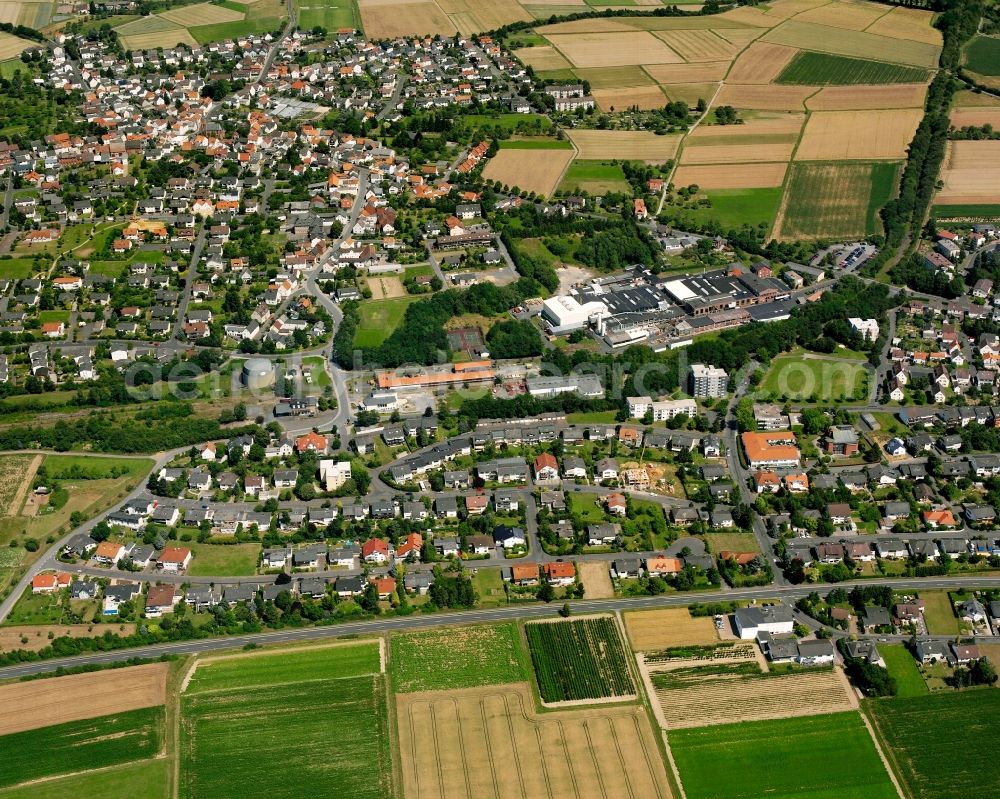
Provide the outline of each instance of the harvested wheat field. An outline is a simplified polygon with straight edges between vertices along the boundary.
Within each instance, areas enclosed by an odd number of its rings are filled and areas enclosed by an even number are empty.
[[[677,186],[698,185],[702,190],[767,188],[781,186],[787,167],[787,162],[777,163],[751,163],[741,164],[736,168],[729,164],[723,165],[680,166],[674,174],[672,182]]]
[[[714,32],[731,43],[744,47],[764,34],[764,30],[757,28],[713,28]]]
[[[553,47],[549,45],[526,47],[513,51],[514,55],[521,60],[524,64],[529,65],[536,70],[558,70],[571,68],[571,63]]]
[[[683,666],[665,671],[651,671],[650,677],[656,698],[661,706],[668,730],[749,721],[816,715],[858,709],[857,700],[843,672],[837,668],[779,674],[746,675],[732,672],[740,667],[722,665],[715,667],[702,665],[694,667]],[[748,662],[745,667],[756,667]]]
[[[681,83],[679,84],[663,84],[662,89],[671,101],[684,101],[691,107],[695,107],[699,99],[703,99],[709,104],[718,89],[718,83]]]
[[[766,14],[772,25],[776,24],[782,20],[797,16],[810,10],[819,7],[825,6],[829,4],[829,0],[779,0],[779,1],[768,5]]]
[[[882,17],[867,29],[868,33],[876,34],[898,39],[905,39],[933,45],[940,47],[942,43],[942,36],[939,30],[932,27],[933,13],[912,8],[896,7]]]
[[[479,0],[438,0],[439,7],[447,14],[463,33],[469,35],[484,31],[493,30],[515,21],[530,21],[532,17],[517,0],[492,0],[488,3],[484,3]]]
[[[51,632],[54,637],[87,638],[95,636],[95,630],[88,624],[72,625],[41,625],[17,625],[0,627],[0,653],[19,649],[36,652],[52,644],[47,635]],[[109,625],[103,626],[104,630],[113,629],[115,634],[125,636],[135,634],[136,624],[115,624],[113,628]]]
[[[622,614],[629,642],[634,650],[640,651],[656,650],[679,646],[710,644],[719,640],[712,617],[692,617],[686,608],[673,608],[668,609],[645,611],[629,611]]]
[[[723,18],[749,26],[761,28],[771,28],[780,23],[783,19],[778,16],[769,14],[757,7],[747,6],[740,6],[724,13]]]
[[[768,84],[775,80],[782,71],[791,61],[799,51],[794,47],[764,42],[754,42],[736,59],[726,78],[727,82],[742,84]]]
[[[9,0],[5,0],[5,2],[0,2],[0,23],[9,23],[13,25],[18,24],[18,20],[23,6],[20,2],[13,2]]]
[[[0,706],[5,710],[0,716],[0,735],[143,708],[164,704],[166,696],[166,679],[169,668],[167,662],[4,685],[0,687]]]
[[[551,34],[579,34],[603,32],[627,32],[636,31],[635,27],[624,21],[608,18],[597,18],[593,19],[583,19],[559,23],[552,25],[545,25],[535,28],[536,32],[547,37]]]
[[[950,141],[942,172],[943,187],[934,201],[941,204],[996,204],[998,200],[998,185],[1000,185],[1000,141]]]
[[[806,106],[812,111],[863,110],[883,110],[903,108],[921,108],[924,103],[927,85],[921,84],[899,84],[880,86],[874,85],[870,86],[858,85],[825,87],[806,101]]]
[[[160,48],[173,48],[179,44],[183,44],[192,47],[200,47],[198,43],[186,28],[178,28],[171,30],[158,31],[150,33],[134,34],[120,37],[123,45],[128,50],[142,50]]]
[[[680,165],[737,164],[743,164],[765,162],[787,162],[791,157],[794,146],[792,143],[751,144],[719,144],[712,146],[701,146],[690,140],[685,146],[680,159]]]
[[[458,30],[435,2],[384,2],[380,0],[359,0],[359,8],[365,32],[369,38],[376,39],[438,34],[451,36]]]
[[[403,793],[406,799],[436,799],[526,797],[533,799],[582,799],[599,795],[637,799],[669,799],[671,792],[652,728],[643,710],[637,706],[590,708],[536,714],[530,690],[525,683],[497,687],[398,695],[396,701],[402,771]]]
[[[548,40],[577,67],[602,67],[649,64],[676,63],[682,61],[681,57],[655,36],[645,31],[594,33],[547,35]]]
[[[593,599],[614,598],[614,590],[607,562],[579,561],[577,567],[580,582],[584,585],[587,599]]]
[[[502,149],[489,161],[483,172],[483,177],[488,180],[497,180],[506,185],[550,197],[557,186],[574,155],[573,150],[529,149]]]
[[[674,83],[702,83],[719,81],[724,78],[729,67],[729,61],[717,61],[697,64],[678,64],[650,65],[644,69],[654,81],[665,84]]]
[[[711,30],[672,30],[670,31],[659,31],[655,35],[664,42],[687,62],[708,62],[732,59],[739,50],[738,46],[722,38]]]
[[[615,89],[623,87],[638,87],[655,85],[656,81],[652,79],[642,67],[635,65],[601,68],[593,69],[577,69],[573,72],[580,81],[588,81],[593,89]]]
[[[950,116],[951,125],[956,128],[971,126],[980,127],[989,124],[996,130],[1000,130],[1000,108],[954,108]]]
[[[599,108],[604,111],[621,110],[635,106],[642,110],[661,108],[667,103],[667,98],[663,91],[656,85],[645,87],[614,88],[604,89],[593,89],[592,94]]]
[[[889,13],[888,7],[868,3],[848,2],[842,2],[836,0],[826,5],[805,11],[795,17],[797,21],[808,22],[832,27],[858,31],[863,31],[880,18]]]
[[[727,82],[721,89],[713,105],[729,105],[739,109],[748,109],[800,111],[804,109],[806,99],[817,91],[817,87],[777,85],[735,85]]]
[[[35,45],[34,42],[11,35],[0,31],[0,60],[4,60],[18,56],[21,52],[27,48]]]
[[[675,156],[680,140],[680,135],[668,135],[662,136],[646,131],[571,130],[566,133],[579,151],[578,158],[586,160],[617,159],[640,160],[651,162],[662,162]],[[544,151],[550,153],[559,151]]]
[[[244,18],[244,14],[221,6],[207,3],[201,3],[193,5],[184,6],[161,12],[159,16],[185,27],[189,27],[221,23],[239,21]]]
[[[833,54],[865,59],[883,60],[890,56],[895,63],[931,68],[936,66],[940,48],[936,45],[904,39],[893,39],[866,32],[837,29],[791,19],[785,22],[765,34],[761,41]]]
[[[905,158],[907,148],[923,115],[922,109],[908,109],[822,112],[813,113],[808,120],[795,159],[801,161],[892,159]]]

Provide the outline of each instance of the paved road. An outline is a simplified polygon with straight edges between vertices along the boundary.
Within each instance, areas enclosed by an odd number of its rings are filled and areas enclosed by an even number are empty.
[[[119,662],[132,658],[155,658],[164,655],[185,655],[241,647],[247,644],[273,644],[363,634],[372,634],[426,627],[443,627],[451,625],[554,617],[561,603],[542,603],[427,615],[396,616],[335,625],[161,644],[109,652],[96,653],[0,668],[0,680],[20,677],[86,665]],[[571,603],[576,614],[684,606],[696,602],[779,599],[795,600],[815,590],[815,585],[800,586],[772,586],[711,592],[697,592],[628,599],[584,600]],[[941,588],[952,589],[959,585],[968,586],[969,582],[959,578],[935,578],[931,579],[891,580],[881,583],[894,588],[920,590]],[[978,587],[1000,587],[1000,577],[988,577],[975,582]]]

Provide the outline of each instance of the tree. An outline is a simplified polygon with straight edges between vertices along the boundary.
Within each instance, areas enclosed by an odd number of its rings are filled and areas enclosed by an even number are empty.
[[[552,601],[555,597],[555,592],[553,586],[546,580],[543,581],[537,593],[537,598],[541,601],[548,603]]]
[[[565,618],[571,616],[571,608],[568,602],[567,602],[560,608],[559,615]]]
[[[996,670],[991,661],[984,657],[976,660],[972,663],[969,670],[972,684],[977,685],[991,685],[996,683],[998,679],[998,675]]]

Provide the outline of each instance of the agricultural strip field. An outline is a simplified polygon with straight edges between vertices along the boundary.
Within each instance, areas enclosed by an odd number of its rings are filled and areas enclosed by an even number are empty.
[[[284,650],[272,653],[260,652],[199,660],[185,690],[186,694],[195,694],[206,691],[225,690],[237,685],[242,688],[279,686],[289,682],[304,682],[334,678],[355,677],[379,672],[381,668],[378,640],[368,642]]]
[[[785,163],[761,163],[757,164],[742,164],[736,169],[728,165],[705,165],[695,166],[691,165],[678,167],[674,175],[673,182],[678,188],[697,184],[702,190],[723,189],[764,188],[781,186],[787,166]]]
[[[36,44],[29,40],[17,37],[4,32],[0,32],[0,60],[4,60],[12,58],[19,55],[22,51]]]
[[[816,112],[809,117],[800,143],[795,155],[795,160],[801,161],[892,159],[900,160],[905,157],[907,148],[919,123],[923,113],[920,108],[906,109],[827,112]]]
[[[23,500],[25,490],[31,487],[24,485],[29,466],[35,458],[31,455],[10,454],[0,456],[0,516],[8,516],[18,512],[19,507],[14,507],[15,504],[19,505]]]
[[[982,126],[989,124],[993,126],[995,130],[1000,130],[1000,107],[986,108],[982,107],[976,108],[969,108],[954,108],[951,113],[950,120],[953,127],[960,128],[967,126]]]
[[[756,41],[749,46],[735,61],[726,79],[728,83],[745,84],[770,84],[794,58],[798,52],[795,48],[779,44]]]
[[[435,797],[439,799],[523,797],[534,799],[590,799],[596,795],[637,799],[670,799],[671,793],[654,733],[645,712],[637,706],[595,707],[537,714],[527,685],[517,685],[397,696],[396,702],[403,776],[403,795],[408,799]]]
[[[826,85],[889,84],[898,83],[923,83],[929,75],[925,69],[888,63],[813,52],[800,52],[782,71],[775,82],[781,84]]]
[[[804,358],[801,354],[776,357],[761,386],[763,390],[777,397],[787,397],[795,400],[828,402],[843,399],[862,398],[861,385],[866,371],[864,366],[857,362],[824,358]]]
[[[274,653],[246,658],[226,689],[181,694],[179,799],[209,798],[238,795],[244,799],[296,799],[315,790],[317,785],[336,785],[337,794],[362,799],[387,799],[393,795],[388,716],[383,674],[339,678],[320,669],[329,665],[329,647],[294,653],[295,669],[274,665]],[[283,679],[280,691],[259,689],[277,674]],[[253,762],[253,779],[247,777],[246,762]],[[349,647],[339,654],[353,658]]]
[[[531,14],[525,10],[518,0],[491,0],[488,4],[475,0],[438,0],[438,5],[449,17],[462,34],[469,35],[495,29],[515,21],[527,21],[532,19]]]
[[[964,799],[993,799],[1000,776],[1000,764],[994,754],[1000,741],[1000,691],[993,689],[971,691],[951,691],[919,697],[865,702],[865,710],[875,724],[884,749],[907,795],[915,799],[950,799],[960,796]]]
[[[507,624],[463,626],[442,630],[432,629],[395,635],[391,637],[392,687],[396,693],[464,688],[524,681],[528,678],[530,667],[526,662],[517,627],[513,622]]]
[[[887,86],[833,86],[822,88],[805,101],[806,107],[812,111],[860,110],[881,110],[899,108],[919,108],[923,105],[927,89],[926,84],[895,84]]]
[[[899,167],[895,162],[875,163],[796,163],[792,165],[782,213],[780,217],[780,230],[775,231],[776,237],[790,238],[821,237],[846,238],[870,234],[879,231],[878,210],[890,200],[895,190]]]
[[[837,29],[791,19],[784,22],[764,35],[762,41],[837,55],[876,60],[891,56],[893,63],[929,68],[936,66],[940,46],[903,39],[889,39],[883,36],[865,32]]]
[[[0,705],[5,710],[0,716],[0,735],[8,735],[55,724],[74,723],[97,716],[108,716],[164,704],[166,697],[166,678],[169,664],[157,663],[124,668],[117,670],[65,676],[0,686]]]
[[[494,180],[511,187],[516,186],[523,190],[547,197],[553,193],[561,180],[564,172],[573,157],[573,152],[568,150],[517,150],[505,149],[499,151],[487,164],[483,171],[483,177],[487,180]]]
[[[847,712],[801,718],[727,725],[671,732],[668,739],[687,799],[755,799],[766,796],[770,799],[897,799],[897,794],[868,731],[858,713]]]
[[[684,60],[663,41],[647,31],[614,32],[566,34],[548,34],[546,38],[577,68],[616,67],[629,65],[678,63]]]
[[[160,751],[163,736],[164,712],[163,707],[151,707],[19,732],[0,737],[0,750],[5,754],[0,760],[0,788],[47,777],[78,771],[105,767],[153,756]]]
[[[635,87],[624,87],[600,89],[593,89],[592,94],[600,110],[611,111],[616,110],[621,111],[635,106],[640,110],[647,110],[661,108],[666,104],[667,98],[662,89],[655,85]]]
[[[713,620],[709,617],[692,617],[686,608],[672,608],[659,610],[625,612],[622,617],[632,649],[639,651],[658,650],[669,647],[694,644],[712,644],[718,639]]]
[[[594,617],[579,620],[525,624],[525,630],[532,662],[543,702],[555,702],[631,696],[635,694],[635,687],[628,668],[626,650],[616,623],[612,617]]]
[[[139,762],[97,771],[87,771],[62,777],[0,790],[0,799],[64,799],[69,796],[84,797],[99,797],[103,799],[169,799],[169,778],[168,769],[172,768],[169,760],[162,758]]]
[[[867,28],[867,32],[892,38],[905,39],[929,44],[940,47],[942,43],[942,33],[931,25],[935,16],[924,10],[915,8],[895,7]]]
[[[801,111],[805,106],[806,99],[818,92],[815,86],[779,86],[772,84],[754,85],[756,84],[740,85],[726,83],[720,90],[715,101],[716,106],[729,105],[739,109],[753,109],[783,111]]]
[[[452,35],[459,30],[435,2],[396,2],[389,0],[359,0],[359,8],[364,30],[369,38],[376,39],[418,35]]]
[[[193,5],[188,5],[160,12],[158,16],[169,21],[174,22],[183,27],[191,27],[243,20],[244,14],[219,5],[207,3],[200,3]]]
[[[1000,141],[949,141],[941,176],[944,185],[935,198],[936,203],[947,205],[997,204],[998,200],[997,186],[1000,182]]]
[[[898,698],[905,698],[924,695],[928,694],[928,686],[921,675],[913,656],[902,644],[884,645],[880,644],[878,650],[886,664],[887,671],[896,681]]]
[[[680,140],[680,135],[658,136],[652,132],[641,131],[573,130],[566,132],[579,151],[578,159],[587,160],[617,159],[626,160],[639,160],[656,163],[661,163],[675,156]]]
[[[560,186],[561,190],[576,193],[584,190],[592,195],[602,195],[612,192],[629,192],[629,186],[620,165],[612,162],[576,160],[570,165]]]

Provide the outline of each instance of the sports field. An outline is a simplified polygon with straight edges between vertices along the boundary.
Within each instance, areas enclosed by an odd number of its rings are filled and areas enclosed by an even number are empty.
[[[301,28],[308,30],[318,26],[323,28],[330,32],[334,32],[341,28],[361,29],[361,20],[357,5],[356,0],[299,0],[298,13],[298,23]]]
[[[482,173],[485,180],[493,180],[510,187],[517,187],[524,191],[532,192],[545,197],[551,196],[560,182],[566,169],[573,157],[572,150],[527,149],[501,149],[487,164]]]
[[[402,320],[408,305],[416,299],[416,295],[383,300],[371,300],[363,302],[359,307],[360,321],[355,337],[355,345],[359,347],[375,347],[383,343],[399,325]]]
[[[801,354],[783,356],[773,359],[771,367],[761,385],[761,389],[775,397],[810,402],[827,402],[851,399],[863,399],[862,385],[866,371],[864,366],[858,362],[824,357],[804,358]]]
[[[893,195],[897,184],[899,165],[891,162],[863,163],[796,163],[792,165],[783,208],[780,212],[775,236],[788,239],[811,237],[849,238],[877,232],[881,228],[877,212]]]
[[[857,711],[797,718],[717,726],[669,732],[668,743],[680,774],[685,794],[690,799],[813,799],[898,799],[896,791],[867,729]]]
[[[1000,691],[993,689],[959,692],[951,690],[919,697],[865,702],[865,710],[874,723],[886,753],[907,795],[915,799],[950,799],[960,796],[964,799],[993,799],[1000,776],[1000,766],[994,754],[1000,741]]]

